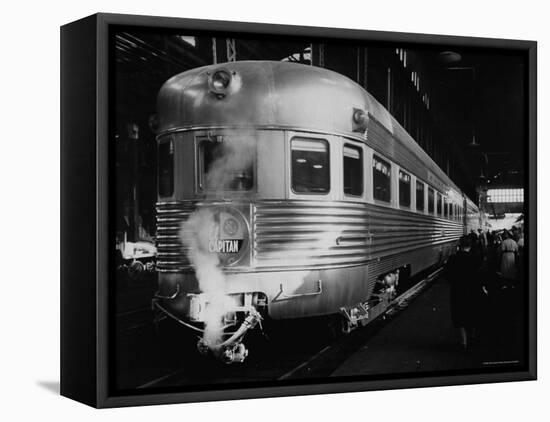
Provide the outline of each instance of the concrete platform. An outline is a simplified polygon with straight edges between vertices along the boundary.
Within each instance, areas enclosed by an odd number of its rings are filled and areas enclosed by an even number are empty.
[[[524,365],[525,317],[522,310],[520,292],[516,290],[504,291],[495,289],[490,295],[485,297],[476,340],[468,350],[464,350],[460,344],[458,331],[452,326],[449,301],[449,284],[444,278],[440,278],[369,340],[366,344],[353,354],[333,372],[331,376],[371,375],[441,371],[450,371],[497,367],[515,368]]]

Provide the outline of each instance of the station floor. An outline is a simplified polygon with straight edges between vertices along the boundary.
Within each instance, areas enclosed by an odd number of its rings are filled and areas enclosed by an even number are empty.
[[[483,306],[479,314],[479,326],[475,339],[466,351],[460,344],[458,329],[454,328],[451,319],[449,299],[449,283],[444,278],[440,278],[414,300],[364,345],[354,353],[333,372],[331,376],[346,376],[464,370],[494,367],[519,368],[525,361],[525,320],[519,290],[513,289],[495,291],[484,297]]]

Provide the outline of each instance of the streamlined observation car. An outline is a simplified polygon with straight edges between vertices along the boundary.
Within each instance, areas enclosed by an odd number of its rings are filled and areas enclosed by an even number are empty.
[[[158,96],[159,133],[158,138],[159,179],[157,213],[157,233],[159,290],[153,302],[156,308],[195,330],[202,331],[212,321],[213,295],[222,292],[233,300],[217,303],[223,310],[214,319],[221,319],[224,332],[219,341],[202,341],[201,348],[226,351],[229,362],[242,342],[242,328],[251,329],[260,318],[284,319],[339,314],[345,330],[374,318],[389,303],[399,284],[398,280],[445,261],[467,227],[475,228],[477,209],[378,101],[360,86],[343,75],[321,68],[284,62],[243,61],[201,67],[176,75],[165,83]],[[209,281],[221,278],[214,289]]]

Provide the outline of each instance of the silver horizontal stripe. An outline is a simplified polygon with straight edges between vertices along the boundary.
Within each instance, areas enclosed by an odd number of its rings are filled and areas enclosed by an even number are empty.
[[[306,201],[279,202],[258,202],[255,207],[253,226],[255,235],[253,253],[253,260],[257,269],[280,269],[358,264],[365,260],[365,252],[368,245],[367,235],[368,229],[366,210],[362,204]],[[336,246],[336,238],[350,238],[348,240]]]
[[[159,272],[179,272],[190,269],[190,265],[187,259],[186,249],[180,241],[179,233],[183,222],[187,220],[195,208],[195,203],[191,201],[180,201],[176,202],[161,202],[156,205],[157,236],[156,240],[157,252],[157,268]]]
[[[257,269],[276,269],[351,266],[365,263],[370,260],[408,252],[421,248],[441,245],[458,239],[462,233],[462,227],[458,222],[364,203],[296,201],[289,202],[273,201],[262,201],[255,204],[253,225],[255,234],[253,257]]]
[[[462,233],[462,227],[458,222],[364,203],[301,201],[259,201],[254,204],[251,224],[252,230],[252,265],[248,270],[255,271],[324,268],[350,266],[364,264],[371,260],[444,244],[458,239]],[[184,248],[179,239],[181,225],[195,209],[195,203],[190,201],[157,203],[157,267],[159,272],[179,272],[191,269]]]

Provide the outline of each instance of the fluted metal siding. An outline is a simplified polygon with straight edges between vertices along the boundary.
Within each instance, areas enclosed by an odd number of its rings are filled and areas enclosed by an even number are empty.
[[[186,256],[187,250],[181,242],[179,234],[183,222],[187,220],[195,208],[195,203],[191,201],[177,201],[173,202],[159,202],[156,207],[157,233],[156,241],[157,251],[157,270],[160,272],[178,272],[188,270],[190,266]]]
[[[358,264],[365,262],[368,244],[368,218],[364,204],[304,201],[273,202],[263,201],[255,204],[252,223],[255,235],[253,251],[253,261],[257,269],[274,268],[272,269],[304,268]],[[336,245],[336,238],[343,236],[351,238],[340,245]]]
[[[377,259],[392,255],[407,253],[420,248],[429,248],[458,240],[463,230],[459,223],[440,218],[370,204],[342,202],[274,202],[264,201],[255,204],[253,225],[255,234],[253,258],[257,269],[270,268],[276,269],[345,266],[362,264]],[[344,237],[340,245],[333,241],[336,237]]]
[[[295,269],[330,268],[360,265],[398,255],[405,255],[420,249],[429,249],[458,240],[462,233],[462,226],[457,222],[371,204],[342,202],[290,201],[258,201],[252,205],[252,262],[248,271],[278,271]],[[195,209],[195,203],[190,201],[157,203],[157,267],[160,272],[180,272],[190,269],[185,248],[178,237],[181,225]]]
[[[368,206],[369,210],[369,219],[373,240],[371,248],[371,258],[379,258],[386,255],[404,253],[416,248],[435,246],[458,240],[462,233],[462,228],[459,223],[440,218],[376,206]]]

